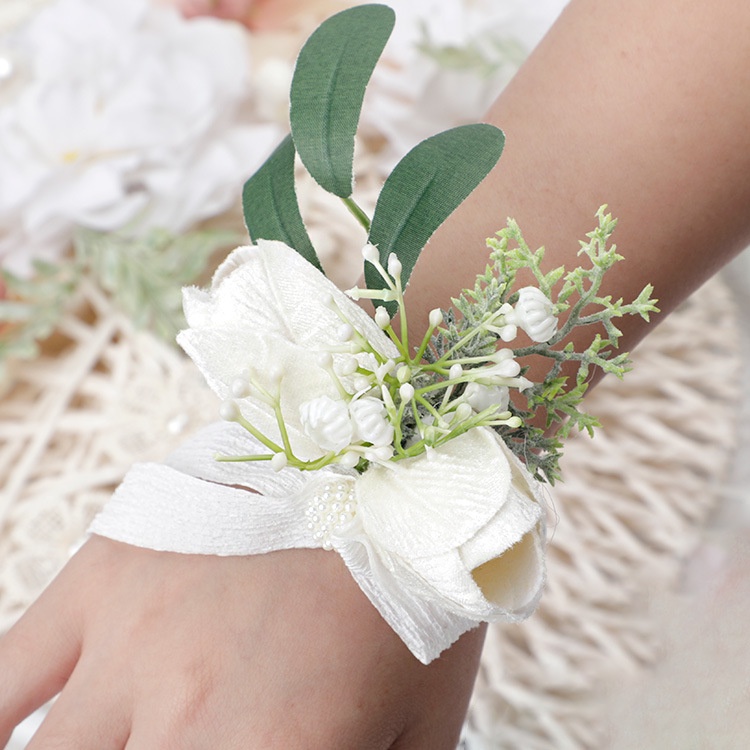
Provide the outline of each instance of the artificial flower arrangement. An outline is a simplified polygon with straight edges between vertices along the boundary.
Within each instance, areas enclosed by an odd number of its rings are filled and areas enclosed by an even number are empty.
[[[544,580],[545,513],[541,482],[556,479],[562,438],[575,428],[592,431],[597,421],[578,409],[592,365],[621,377],[628,367],[627,354],[612,355],[620,333],[613,320],[628,313],[647,317],[656,309],[649,285],[629,304],[599,295],[602,277],[621,258],[608,243],[616,222],[600,208],[597,226],[580,245],[586,268],[542,270],[544,250],[530,251],[514,221],[488,241],[490,261],[473,288],[462,291],[449,310],[433,309],[425,336],[410,340],[405,290],[412,270],[429,237],[495,166],[504,144],[503,132],[488,124],[467,125],[440,133],[415,146],[391,171],[370,219],[353,199],[354,139],[365,89],[395,22],[391,8],[364,4],[334,15],[317,29],[300,52],[291,88],[291,133],[245,186],[242,200],[252,245],[235,250],[218,269],[209,290],[185,289],[184,304],[188,327],[177,338],[220,398],[224,421],[207,429],[162,464],[134,466],[90,530],[138,546],[206,554],[252,554],[293,547],[325,548],[337,551],[364,592],[415,655],[426,664],[477,622],[527,617],[539,600]],[[321,187],[341,199],[369,234],[363,253],[365,286],[342,292],[324,276],[296,201],[294,163],[297,156]],[[573,327],[595,324],[603,329],[582,352],[565,341]],[[551,364],[542,381],[530,382],[524,357],[545,357]],[[530,270],[537,284],[516,289],[516,273]],[[579,363],[573,385],[560,374],[563,362]],[[365,297],[377,305],[372,318],[355,302]],[[542,408],[547,422],[539,427],[530,420]],[[520,329],[530,342],[512,349]]]

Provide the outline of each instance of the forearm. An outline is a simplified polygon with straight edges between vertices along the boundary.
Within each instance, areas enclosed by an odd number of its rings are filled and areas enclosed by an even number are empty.
[[[506,131],[506,149],[496,169],[435,235],[413,275],[408,298],[412,320],[426,317],[426,311],[471,283],[488,258],[483,241],[503,226],[508,216],[516,218],[531,246],[546,245],[548,267],[577,265],[578,242],[594,225],[594,211],[604,202],[619,220],[614,239],[626,260],[610,274],[607,291],[617,297],[634,298],[646,283],[653,283],[662,311],[670,311],[748,242],[750,222],[750,49],[744,40],[750,20],[750,8],[723,0],[718,3],[574,0],[489,112],[487,120]],[[634,317],[624,320],[622,348],[629,349],[647,330],[646,322]]]

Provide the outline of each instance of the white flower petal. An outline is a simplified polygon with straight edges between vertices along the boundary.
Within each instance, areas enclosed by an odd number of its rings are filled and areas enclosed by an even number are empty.
[[[364,527],[375,543],[390,551],[406,557],[438,554],[461,545],[489,521],[506,501],[511,481],[510,464],[493,433],[485,429],[474,429],[438,448],[412,459],[407,459],[384,466],[373,466],[359,479],[357,491]]]
[[[299,345],[312,349],[322,349],[334,343],[335,332],[342,323],[336,312],[325,305],[323,300],[329,295],[349,321],[377,350],[388,356],[398,356],[395,346],[369,316],[322,274],[296,252],[281,242],[261,240],[254,246],[237,248],[216,271],[208,298],[198,298],[197,303],[211,301],[213,325],[231,322],[235,324],[241,321],[253,327],[263,327],[268,333],[276,333]],[[193,325],[193,313],[198,311],[192,300],[185,302],[189,325]]]
[[[206,379],[208,384],[221,400],[233,398],[232,385],[243,368],[252,368],[256,383],[268,391],[274,392],[278,386],[273,382],[271,365],[282,368],[283,376],[280,386],[281,408],[295,455],[304,460],[320,457],[324,452],[304,434],[299,417],[300,405],[314,395],[338,396],[337,391],[329,376],[317,366],[317,355],[283,339],[263,336],[251,327],[219,328],[205,327],[185,329],[178,336],[178,342],[195,363]],[[237,404],[243,416],[263,433],[278,443],[281,439],[272,407],[259,399],[251,384],[249,397],[237,399]]]

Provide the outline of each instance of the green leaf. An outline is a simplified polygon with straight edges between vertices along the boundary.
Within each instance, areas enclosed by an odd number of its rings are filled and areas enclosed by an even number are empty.
[[[406,284],[422,249],[434,232],[477,186],[497,163],[504,145],[504,134],[496,127],[486,124],[473,124],[455,128],[435,135],[415,146],[396,166],[386,181],[380,194],[373,217],[369,241],[378,247],[381,261],[385,265],[390,253],[395,253],[403,265],[402,284]],[[368,288],[382,288],[384,282],[373,268],[367,263],[366,277]]]
[[[264,239],[281,241],[298,252],[313,265],[322,270],[316,253],[307,233],[299,208],[296,195],[294,179],[294,164],[295,150],[291,136],[287,136],[266,161],[245,184],[243,190],[243,208],[246,226],[252,240]]]
[[[290,91],[290,117],[293,140],[302,162],[315,180],[326,190],[342,198],[347,198],[352,194],[354,140],[366,86],[393,28],[396,14],[385,5],[368,4],[353,7],[329,18],[312,34],[299,53]]]

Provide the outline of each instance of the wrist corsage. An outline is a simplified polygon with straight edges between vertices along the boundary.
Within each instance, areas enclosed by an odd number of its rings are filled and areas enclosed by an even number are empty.
[[[352,198],[354,138],[365,88],[395,20],[386,6],[364,4],[333,16],[314,33],[299,55],[291,92],[291,134],[244,187],[244,209],[252,245],[235,250],[218,269],[209,290],[185,289],[184,304],[188,327],[177,339],[220,398],[223,421],[204,430],[163,464],[135,465],[90,531],[139,546],[188,553],[243,555],[296,547],[331,549],[340,554],[360,587],[417,658],[427,663],[478,622],[522,619],[536,607],[544,582],[545,513],[541,482],[557,478],[560,441],[573,428],[592,430],[596,420],[578,410],[592,365],[621,376],[629,366],[626,354],[611,355],[620,334],[613,321],[626,313],[647,317],[655,309],[649,286],[630,304],[598,295],[604,273],[621,258],[608,242],[616,222],[600,208],[597,226],[582,245],[585,268],[542,270],[543,250],[531,251],[513,221],[488,242],[490,261],[472,289],[462,291],[449,310],[433,309],[424,335],[410,340],[405,290],[417,256],[435,230],[497,163],[505,140],[501,131],[489,125],[466,125],[429,138],[407,154],[386,179],[371,220]],[[363,286],[342,292],[324,276],[300,214],[294,188],[295,155],[324,189],[340,198],[366,230]],[[575,326],[599,324],[601,331],[582,352],[566,341]],[[530,381],[526,362],[531,355],[550,363],[542,380]],[[524,268],[537,282],[516,289],[516,273]],[[577,374],[569,385],[561,369],[565,362],[577,362]],[[371,317],[356,303],[365,297],[377,305]],[[547,418],[541,426],[531,420],[541,409]]]

